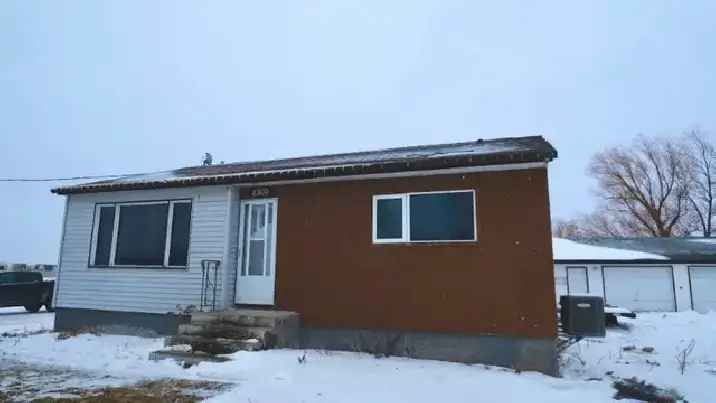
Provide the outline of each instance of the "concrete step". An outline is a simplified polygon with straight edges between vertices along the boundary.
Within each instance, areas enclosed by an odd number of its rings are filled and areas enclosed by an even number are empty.
[[[246,326],[269,327],[288,325],[299,322],[299,316],[296,312],[264,310],[234,309],[230,309],[219,313],[222,321],[227,322],[231,322]]]
[[[262,341],[257,339],[237,339],[215,338],[187,335],[179,335],[171,338],[168,344],[189,344],[194,352],[202,352],[210,354],[228,354],[240,351],[253,351],[262,350],[264,346]]]
[[[298,318],[298,314],[279,311],[236,310],[228,310],[218,312],[206,313],[200,312],[191,314],[191,324],[200,324],[220,322],[231,323],[244,326],[251,326],[270,327],[283,324],[295,318]]]
[[[183,335],[195,335],[210,338],[247,339],[254,338],[262,340],[271,332],[272,327],[243,326],[230,322],[217,321],[219,322],[205,322],[185,324],[179,325],[178,334]]]

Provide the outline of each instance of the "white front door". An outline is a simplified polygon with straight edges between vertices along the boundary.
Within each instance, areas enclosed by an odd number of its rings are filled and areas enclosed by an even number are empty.
[[[275,292],[276,244],[277,212],[278,199],[260,199],[260,200],[241,201],[240,230],[240,245],[236,291],[236,303],[241,304],[274,305]]]

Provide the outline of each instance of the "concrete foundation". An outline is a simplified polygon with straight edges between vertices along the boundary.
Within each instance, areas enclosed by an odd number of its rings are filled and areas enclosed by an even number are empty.
[[[493,335],[475,335],[377,330],[301,328],[301,347],[306,348],[367,352],[382,355],[402,356],[421,359],[429,359],[469,363],[480,363],[500,366],[521,370],[532,370],[555,376],[558,372],[556,345],[556,340],[548,339],[532,339]]]
[[[54,331],[79,331],[94,328],[111,333],[148,335],[175,335],[180,324],[189,323],[190,315],[142,313],[134,312],[107,311],[77,308],[66,308],[56,307],[55,312]]]
[[[483,335],[359,329],[335,329],[300,327],[299,314],[263,311],[259,314],[244,310],[230,310],[211,314],[195,313],[193,318],[189,315],[136,313],[72,308],[56,308],[54,331],[73,331],[94,328],[113,333],[125,333],[145,335],[176,335],[181,324],[183,329],[205,322],[210,323],[217,320],[222,323],[233,321],[250,329],[257,329],[264,326],[271,326],[271,340],[264,340],[264,348],[295,348],[337,350],[371,353],[384,356],[397,356],[469,363],[481,363],[522,370],[534,370],[550,375],[558,375],[556,340],[523,338],[495,335]]]

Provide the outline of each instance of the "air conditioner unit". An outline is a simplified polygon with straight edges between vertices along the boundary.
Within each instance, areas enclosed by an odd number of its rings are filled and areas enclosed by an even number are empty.
[[[562,326],[562,331],[570,335],[578,336],[605,337],[605,322],[604,301],[602,297],[595,296],[563,295],[560,298],[561,311],[560,309],[560,319]]]

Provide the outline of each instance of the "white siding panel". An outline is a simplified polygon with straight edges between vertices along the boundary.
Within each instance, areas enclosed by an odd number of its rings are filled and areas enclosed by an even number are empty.
[[[239,234],[240,199],[239,188],[233,188],[231,194],[231,200],[228,227],[228,244],[225,261],[225,279],[226,287],[224,287],[224,301],[225,305],[232,305],[235,299],[236,279],[238,267],[238,250],[239,246],[238,242]]]
[[[568,295],[567,278],[566,270],[566,266],[562,265],[554,265],[554,275],[556,296],[558,303],[561,295]]]
[[[228,242],[226,226],[231,204],[229,189],[224,186],[202,187],[114,192],[71,195],[68,199],[66,219],[64,230],[55,306],[65,307],[138,312],[158,313],[175,312],[178,306],[200,305],[202,278],[201,260],[206,259],[222,260],[217,293],[217,309],[224,307],[224,290],[227,286],[231,274],[224,272],[234,267],[225,261]],[[155,200],[192,199],[192,214],[188,269],[118,268],[90,268],[88,265],[94,208],[96,203]]]
[[[567,277],[568,291],[570,295],[587,295],[589,292],[589,286],[587,270],[587,266],[567,266]]]

